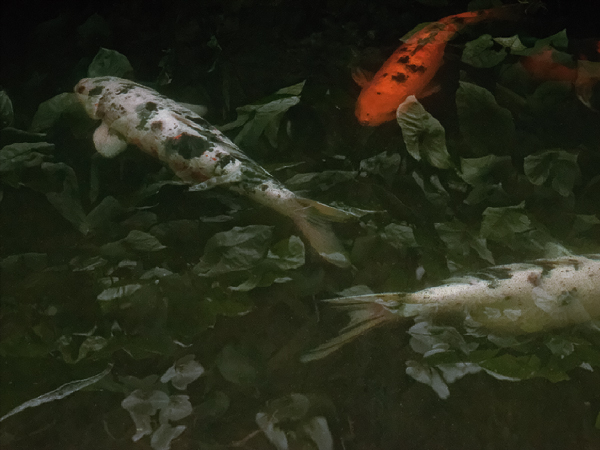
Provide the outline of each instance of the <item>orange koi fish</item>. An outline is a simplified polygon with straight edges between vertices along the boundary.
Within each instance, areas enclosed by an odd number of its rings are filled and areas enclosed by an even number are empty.
[[[548,46],[538,53],[525,57],[521,58],[520,63],[533,79],[541,81],[567,81],[573,83],[577,77],[577,67],[574,61],[570,65],[557,61],[556,55],[557,51]]]
[[[580,55],[580,59],[576,60],[563,53],[556,50],[549,46],[544,48],[539,52],[521,59],[520,63],[533,79],[537,81],[562,81],[571,83],[573,85],[578,98],[585,106],[594,111],[598,111],[597,100],[593,100],[593,97],[597,96],[598,85],[600,82],[600,62],[589,61],[585,55]]]
[[[449,16],[427,25],[407,39],[390,57],[369,82],[356,80],[363,87],[356,104],[355,114],[360,123],[367,126],[377,126],[395,118],[397,107],[410,95],[426,97],[428,85],[442,64],[446,45],[463,27],[488,19],[517,19],[524,8],[521,3],[492,9],[475,11]]]

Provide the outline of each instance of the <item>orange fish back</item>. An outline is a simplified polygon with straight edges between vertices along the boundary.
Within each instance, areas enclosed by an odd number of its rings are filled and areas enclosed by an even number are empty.
[[[468,25],[490,18],[514,18],[517,10],[514,5],[493,9],[468,12],[446,17],[437,22],[430,23],[407,39],[387,60],[369,83],[365,84],[357,100],[355,114],[360,123],[367,126],[376,126],[395,118],[397,107],[410,95],[419,96],[425,89],[443,63],[444,52],[447,42],[454,37],[459,30]],[[518,12],[522,9],[518,4]]]

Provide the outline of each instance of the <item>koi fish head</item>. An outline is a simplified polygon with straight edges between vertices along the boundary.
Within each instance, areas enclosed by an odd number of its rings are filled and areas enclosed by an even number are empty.
[[[394,96],[387,95],[380,89],[378,90],[379,86],[374,85],[372,86],[365,86],[361,92],[357,101],[355,111],[355,115],[361,125],[366,126],[377,126],[389,121],[394,120],[396,115],[396,110],[399,104],[395,94]]]
[[[83,106],[89,116],[94,119],[98,119],[102,118],[98,114],[98,103],[104,92],[105,87],[103,82],[99,81],[99,79],[85,78],[78,82],[74,89],[79,101]]]

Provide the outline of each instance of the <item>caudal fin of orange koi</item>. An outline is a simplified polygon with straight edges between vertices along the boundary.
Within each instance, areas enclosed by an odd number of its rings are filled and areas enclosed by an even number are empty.
[[[347,268],[351,266],[350,258],[348,254],[334,232],[331,226],[332,222],[341,222],[357,216],[352,214],[324,204],[308,199],[297,199],[302,206],[292,214],[292,218],[298,227],[314,249],[327,261],[341,268]]]

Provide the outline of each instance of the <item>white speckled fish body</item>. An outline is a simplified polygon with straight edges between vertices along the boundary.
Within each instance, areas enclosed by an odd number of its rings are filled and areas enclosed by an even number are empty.
[[[258,164],[248,157],[229,139],[199,115],[191,110],[149,88],[131,81],[114,77],[84,78],[73,88],[89,117],[103,121],[94,134],[94,144],[99,153],[106,157],[113,157],[124,151],[130,143],[169,165],[178,177],[193,186],[190,190],[201,190],[220,185],[237,192],[292,218],[313,246],[324,258],[341,267],[348,267],[350,263],[341,245],[329,227],[329,222],[348,219],[349,215],[338,210],[316,202],[298,197],[287,189]]]

